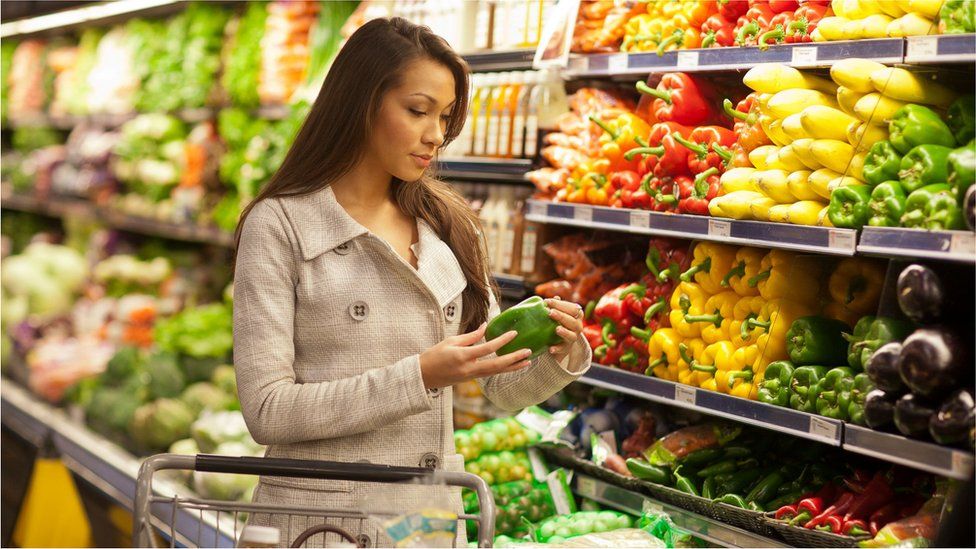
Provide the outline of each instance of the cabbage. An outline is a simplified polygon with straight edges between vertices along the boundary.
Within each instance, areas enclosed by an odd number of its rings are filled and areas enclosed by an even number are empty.
[[[205,498],[225,500],[229,501],[241,499],[246,496],[252,495],[258,480],[257,476],[249,475],[210,473],[195,472],[193,476],[195,490]],[[236,441],[230,441],[218,445],[213,452],[218,455],[231,456],[260,456],[251,445]]]
[[[169,447],[175,441],[189,436],[190,428],[194,418],[192,412],[186,404],[176,399],[160,399],[142,406],[137,409],[130,424],[130,434],[135,441],[145,448],[155,450]]]
[[[184,402],[197,414],[205,410],[218,411],[228,409],[233,403],[233,399],[213,384],[208,382],[199,382],[193,384],[186,388],[180,398]]]
[[[47,273],[60,282],[67,289],[72,292],[77,291],[88,277],[88,268],[85,259],[76,251],[68,247],[40,242],[36,242],[28,246],[24,251],[24,255],[32,257],[46,269]]]
[[[199,448],[196,443],[192,438],[184,438],[176,441],[170,446],[168,452],[173,454],[186,455],[195,455],[200,453]]]
[[[217,367],[214,371],[211,378],[211,382],[227,394],[237,398],[237,393],[236,372],[233,366],[224,364]]]
[[[2,276],[2,284],[11,294],[25,296],[32,292],[37,277],[42,272],[42,268],[34,258],[26,255],[17,255],[4,259],[0,268],[0,276]]]
[[[206,412],[192,424],[191,431],[193,437],[203,452],[212,452],[221,444],[227,442],[240,442],[250,440],[250,435],[242,414],[238,411]]]
[[[69,312],[74,302],[72,293],[66,288],[53,279],[45,276],[37,276],[34,282],[34,287],[30,295],[29,306],[31,315],[37,315],[42,321]]]

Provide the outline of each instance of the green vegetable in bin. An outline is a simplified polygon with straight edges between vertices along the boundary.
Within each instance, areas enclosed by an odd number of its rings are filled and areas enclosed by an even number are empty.
[[[976,181],[976,140],[970,140],[967,144],[952,151],[948,156],[948,177],[947,181],[953,189],[958,198],[961,200],[962,195],[969,186]]]
[[[889,140],[900,153],[905,154],[919,145],[933,144],[948,147],[956,147],[956,140],[948,126],[942,121],[938,114],[929,108],[921,105],[911,104],[902,107],[896,112],[889,124]]]
[[[534,431],[525,427],[513,417],[495,419],[490,421],[477,424],[469,430],[459,430],[454,432],[454,439],[457,452],[463,456],[466,461],[475,459],[485,453],[521,449],[531,445],[539,440],[539,435]]]
[[[901,164],[902,156],[889,141],[884,140],[874,143],[868,152],[865,158],[863,170],[863,175],[867,183],[873,187],[885,181],[893,180],[897,179]]]
[[[536,357],[547,350],[549,346],[557,344],[563,340],[555,333],[559,323],[549,317],[549,310],[545,303],[544,299],[538,296],[533,296],[506,310],[491,320],[488,324],[486,331],[486,339],[490,341],[514,329],[518,334],[513,340],[500,348],[496,353],[500,356],[524,349],[529,349],[533,352],[530,358]]]
[[[849,344],[847,359],[848,365],[856,372],[863,371],[867,361],[874,352],[883,345],[892,341],[902,340],[912,332],[914,326],[907,321],[884,317],[864,316],[856,324],[852,334],[842,334]]]
[[[490,485],[520,480],[531,481],[532,477],[531,464],[526,453],[522,451],[503,451],[501,452],[484,454],[477,459],[465,463],[466,472],[478,475]]]
[[[831,193],[828,209],[828,216],[834,227],[860,229],[867,224],[870,218],[871,211],[870,207],[871,187],[867,185],[849,185],[834,189]]]
[[[864,414],[864,408],[867,394],[876,388],[875,384],[870,378],[867,373],[860,373],[854,377],[851,393],[850,402],[848,409],[848,413],[849,421],[855,424],[865,426],[867,425]]]
[[[672,477],[670,469],[663,467],[653,465],[641,459],[630,458],[626,460],[627,469],[635,478],[657,484],[668,486],[672,485]]]
[[[918,189],[910,194],[907,199],[905,212],[902,217],[902,225],[911,228],[925,228],[931,230],[959,229],[963,227],[964,223],[961,210],[950,186],[943,183],[931,185]]]
[[[939,12],[939,29],[941,34],[960,34],[976,32],[976,9],[972,0],[946,0],[942,5]],[[972,95],[966,98],[971,106],[974,99]],[[952,106],[949,107],[951,112]]]
[[[902,159],[899,176],[902,185],[906,192],[912,192],[927,185],[946,182],[948,178],[948,167],[949,155],[954,150],[950,147],[932,144],[923,144],[911,149]]]
[[[837,320],[818,316],[807,316],[795,320],[786,335],[787,341],[787,349],[792,363],[796,365],[839,364],[846,362],[846,352],[847,344],[842,335],[847,328],[845,323]]]
[[[851,369],[847,366],[834,368],[828,371],[818,385],[818,393],[815,406],[818,414],[832,419],[847,420],[851,397],[851,392],[854,381],[854,375]]]
[[[790,388],[791,392],[790,403],[790,407],[796,410],[805,412],[814,413],[819,381],[827,372],[827,368],[820,366],[803,366],[796,369],[792,375]]]
[[[634,523],[633,519],[628,515],[614,511],[606,510],[602,511],[580,511],[575,513],[548,518],[537,525],[533,533],[533,537],[537,542],[546,543],[559,543],[569,538],[594,533],[603,532],[632,527]]]
[[[522,517],[534,524],[555,514],[555,504],[547,484],[528,481],[515,481],[490,487],[496,506],[496,534],[513,535],[527,531],[528,527]],[[480,511],[477,496],[474,492],[466,491],[464,495],[464,513],[475,514]],[[469,539],[477,535],[477,524],[473,521],[467,521]]]
[[[758,400],[763,403],[786,407],[789,406],[790,392],[790,383],[794,370],[793,365],[787,361],[778,361],[769,364],[766,369],[764,379],[760,384],[758,391]]]
[[[773,499],[776,494],[778,489],[783,485],[786,480],[786,471],[784,467],[771,472],[761,479],[749,492],[744,498],[749,503],[753,503],[764,504]]]
[[[899,181],[892,180],[879,183],[872,191],[869,206],[872,215],[868,220],[868,225],[878,227],[899,227],[901,217],[904,213],[907,197]]]

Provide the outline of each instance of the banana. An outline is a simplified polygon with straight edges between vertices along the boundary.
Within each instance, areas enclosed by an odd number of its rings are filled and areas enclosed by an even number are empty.
[[[799,159],[805,166],[811,170],[815,170],[821,168],[822,166],[813,155],[811,148],[815,140],[811,138],[806,138],[793,141],[790,146]]]
[[[723,173],[720,179],[720,186],[722,194],[729,194],[733,192],[745,190],[748,191],[758,191],[750,178],[751,174],[757,170],[755,168],[741,167],[730,169]]]
[[[894,18],[886,14],[877,13],[879,14],[873,14],[863,19],[858,20],[860,27],[860,38],[867,39],[872,39],[885,38],[887,35],[887,28],[894,20]]]
[[[757,92],[774,94],[784,90],[796,88],[805,89],[812,89],[831,94],[836,92],[836,85],[829,80],[813,75],[804,73],[788,65],[776,64],[760,64],[749,70],[743,77],[743,83],[750,88]]]
[[[808,170],[800,170],[791,173],[787,179],[787,183],[788,189],[793,196],[800,200],[817,200],[822,198],[810,188],[808,179],[812,172]]]
[[[788,180],[789,172],[777,169],[772,169],[758,172],[752,176],[757,188],[766,196],[778,203],[792,203],[798,199],[789,191],[788,184]]]
[[[751,205],[759,201],[770,201],[772,200],[755,191],[737,191],[732,193],[720,196],[715,198],[709,202],[709,214],[715,217],[719,217],[737,219],[752,219]]]
[[[827,205],[820,201],[812,199],[807,199],[796,202],[790,205],[788,211],[788,222],[792,224],[812,226],[816,225],[821,211],[825,209]]]
[[[782,119],[793,114],[799,113],[805,108],[811,105],[821,105],[833,107],[837,107],[836,101],[833,96],[827,95],[820,91],[805,89],[789,89],[774,94],[767,105],[768,114],[777,119]]]
[[[843,175],[827,168],[822,168],[811,173],[808,179],[808,184],[811,190],[823,199],[829,200],[830,196],[829,183],[835,179]]]
[[[850,115],[855,115],[854,106],[859,99],[866,94],[858,92],[844,86],[839,86],[837,92],[836,96],[839,107],[844,112]]]
[[[864,95],[855,105],[855,114],[859,120],[873,124],[886,126],[893,117],[896,112],[907,103],[887,97],[877,92]]]
[[[766,160],[769,155],[778,150],[778,147],[774,145],[765,145],[756,148],[748,154],[749,160],[757,170],[762,170],[767,169],[767,165]]]
[[[934,105],[944,108],[953,102],[958,96],[954,91],[932,80],[902,68],[894,67],[886,68],[871,73],[870,80],[876,90],[886,96],[901,101]]]
[[[797,113],[789,116],[783,119],[780,127],[786,135],[795,140],[798,139],[802,139],[812,137],[803,129],[800,118],[801,113]]]
[[[792,204],[777,204],[777,205],[770,207],[768,211],[768,221],[776,223],[788,223],[789,217],[789,209]]]
[[[848,32],[848,24],[850,20],[841,16],[830,16],[822,18],[819,22],[815,33],[819,33],[824,41],[830,41],[845,40],[846,33]]]
[[[814,157],[824,166],[836,172],[841,173],[845,172],[854,154],[854,149],[847,141],[820,139],[814,141],[811,147],[811,151]]]
[[[905,15],[892,21],[886,28],[886,33],[888,37],[897,37],[920,36],[938,34],[938,28],[934,21],[926,18],[914,12],[910,12]]]
[[[870,60],[855,58],[850,58],[838,61],[833,64],[830,69],[830,73],[831,77],[838,85],[854,92],[863,93],[869,93],[875,91],[871,81],[870,76],[875,71],[886,68],[885,65]]]
[[[760,198],[754,199],[750,202],[749,206],[750,216],[756,220],[765,221],[769,221],[769,210],[778,204],[773,199],[759,194]]]
[[[816,139],[833,139],[842,140],[846,139],[847,133],[846,128],[858,120],[838,109],[821,105],[812,105],[804,109],[800,114],[801,124],[806,133]]]
[[[886,140],[890,137],[887,127],[881,126],[856,121],[848,127],[847,134],[847,141],[859,152],[869,150],[877,141]]]

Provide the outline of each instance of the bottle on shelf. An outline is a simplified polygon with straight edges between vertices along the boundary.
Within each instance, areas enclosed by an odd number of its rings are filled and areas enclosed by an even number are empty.
[[[500,102],[499,121],[499,139],[496,156],[504,158],[513,158],[516,147],[514,120],[526,73],[519,71],[509,73],[509,83]]]
[[[558,130],[559,117],[569,111],[569,104],[567,95],[565,91],[565,85],[558,72],[552,69],[546,69],[540,78],[542,82],[540,86],[543,90],[539,101],[536,137],[536,147],[540,144],[545,134]]]
[[[511,125],[513,134],[512,141],[511,157],[518,158],[531,158],[535,155],[534,151],[530,154],[528,150],[529,144],[527,128],[529,111],[534,107],[530,104],[532,93],[539,85],[539,71],[525,71],[522,76],[522,83],[516,98]]]
[[[491,96],[491,101],[487,109],[487,120],[486,141],[484,151],[484,155],[490,157],[500,157],[501,133],[502,121],[505,116],[506,101],[510,94],[512,87],[512,72],[500,73],[498,84]]]
[[[474,49],[488,50],[493,47],[492,40],[494,24],[494,2],[491,0],[479,0],[477,3],[477,12],[475,18]]]
[[[471,156],[485,156],[489,130],[488,128],[491,110],[491,106],[497,94],[501,77],[499,73],[486,73],[478,102],[477,108],[473,112],[474,117],[472,131],[472,141]]]

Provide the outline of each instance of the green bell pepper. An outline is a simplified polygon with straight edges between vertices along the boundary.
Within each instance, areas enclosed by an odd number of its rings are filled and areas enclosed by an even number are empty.
[[[961,200],[962,196],[971,184],[976,182],[976,140],[970,140],[967,145],[958,148],[952,151],[948,156],[948,183],[953,189],[957,197]]]
[[[926,208],[937,193],[944,192],[951,193],[951,188],[948,184],[942,183],[938,183],[917,189],[909,194],[906,200],[905,206],[905,210],[901,218],[901,225],[905,227],[916,228],[924,228],[926,221]]]
[[[793,365],[787,361],[777,361],[769,364],[765,370],[764,379],[759,385],[757,397],[760,402],[784,407],[789,405],[790,391],[790,382],[794,369]]]
[[[947,109],[946,120],[947,125],[954,136],[958,144],[966,143],[976,137],[976,96],[972,95],[966,95],[955,100]],[[974,2],[967,2],[971,7]]]
[[[486,340],[492,340],[512,330],[518,331],[518,335],[510,342],[503,346],[496,352],[499,357],[522,349],[529,349],[533,352],[529,358],[534,358],[548,350],[549,346],[557,344],[563,339],[556,334],[557,322],[549,317],[549,310],[542,297],[533,296],[502,312],[489,322],[485,334]]]
[[[924,227],[929,230],[952,230],[963,229],[965,226],[962,209],[956,196],[951,189],[935,193],[932,198],[925,207],[925,223]]]
[[[906,321],[884,317],[865,316],[860,319],[855,326],[852,334],[842,334],[849,344],[848,353],[848,363],[854,372],[863,371],[865,365],[872,354],[880,347],[888,342],[901,340],[908,336],[913,330],[913,325]]]
[[[898,181],[893,180],[882,182],[872,190],[869,206],[872,215],[868,220],[868,226],[885,227],[897,227],[900,223],[900,219],[904,212],[906,199],[906,193]]]
[[[840,364],[846,362],[846,354],[847,344],[842,334],[849,328],[843,321],[817,316],[809,316],[796,319],[786,334],[787,342],[787,350],[793,365]]]
[[[828,216],[831,222],[835,227],[861,229],[869,220],[871,213],[870,207],[871,187],[867,185],[850,185],[837,188],[832,191],[828,211]]]
[[[941,34],[950,34],[971,33],[976,32],[976,26],[973,0],[946,0],[943,4],[939,12],[940,28]]]
[[[864,341],[871,326],[878,318],[874,316],[864,316],[856,323],[852,332],[841,334],[848,343],[848,365],[856,371],[862,371],[863,367],[862,352],[863,346],[859,344]]]
[[[953,148],[956,144],[954,136],[948,127],[934,111],[923,105],[909,104],[900,108],[894,115],[889,124],[889,139],[893,146],[902,154],[906,154],[915,147],[925,144],[934,144]]]
[[[850,421],[858,425],[866,426],[864,411],[865,402],[867,394],[876,388],[875,384],[866,373],[860,373],[855,376],[853,382],[848,410],[848,416]]]
[[[818,385],[818,394],[816,402],[817,413],[825,417],[841,420],[847,420],[851,397],[851,393],[854,381],[854,374],[850,368],[843,366],[829,370]]]
[[[791,379],[790,386],[791,391],[790,402],[790,407],[799,411],[814,413],[819,380],[826,374],[828,368],[821,366],[802,366],[795,370]]]
[[[864,178],[869,185],[875,186],[885,181],[893,180],[897,179],[901,164],[902,156],[889,141],[883,140],[874,143],[866,155],[862,171]]]
[[[929,144],[916,146],[903,157],[899,174],[902,186],[909,193],[924,186],[941,182],[946,182],[948,177],[948,158],[953,149],[939,145]]]

